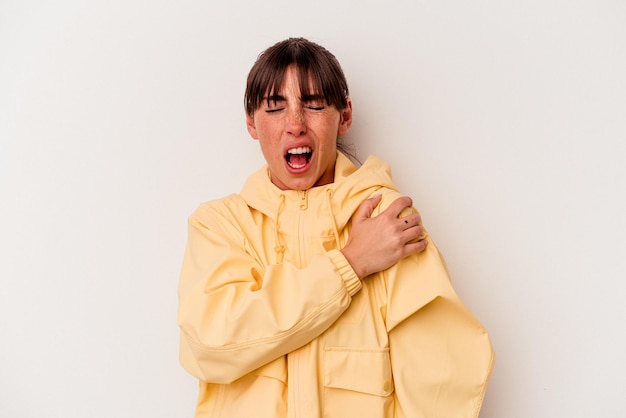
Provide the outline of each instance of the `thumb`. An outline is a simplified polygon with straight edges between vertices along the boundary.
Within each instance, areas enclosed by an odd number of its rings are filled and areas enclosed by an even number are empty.
[[[360,205],[355,216],[355,221],[362,221],[366,219],[370,218],[374,210],[380,202],[382,198],[381,194],[376,194],[370,198],[363,201]]]

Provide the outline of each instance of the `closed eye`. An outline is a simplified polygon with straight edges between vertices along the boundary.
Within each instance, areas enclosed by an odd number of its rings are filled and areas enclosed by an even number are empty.
[[[307,109],[318,111],[326,109],[326,101],[322,95],[315,94],[303,97],[302,101]]]
[[[266,106],[265,113],[275,113],[285,109],[285,105],[286,99],[282,96],[278,94],[274,94],[264,98],[264,101],[266,101]]]

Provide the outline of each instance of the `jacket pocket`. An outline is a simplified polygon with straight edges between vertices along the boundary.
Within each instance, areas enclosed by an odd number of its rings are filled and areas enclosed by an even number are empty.
[[[221,386],[222,393],[214,395],[216,406],[210,413],[201,414],[197,413],[196,416],[201,416],[237,418],[280,418],[287,417],[287,375],[284,356],[265,365],[230,384]]]
[[[393,417],[394,403],[393,399],[394,385],[388,348],[376,348],[370,349],[343,347],[327,347],[325,351],[324,380],[324,417],[342,417],[353,416],[362,418],[369,417]]]

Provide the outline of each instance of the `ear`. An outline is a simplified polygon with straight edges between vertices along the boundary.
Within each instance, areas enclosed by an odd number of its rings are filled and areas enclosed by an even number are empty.
[[[258,140],[258,137],[255,123],[253,114],[252,116],[246,113],[246,126],[248,131],[250,135],[253,139]]]
[[[349,97],[347,99],[347,107],[340,111],[340,122],[338,128],[338,136],[342,136],[346,134],[350,128],[352,123],[352,103]]]

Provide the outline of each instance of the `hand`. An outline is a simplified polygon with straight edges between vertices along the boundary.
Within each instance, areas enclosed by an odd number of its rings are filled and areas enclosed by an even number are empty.
[[[420,216],[416,214],[412,214],[405,217],[399,218],[403,210],[412,206],[412,200],[408,197],[402,197],[397,199],[384,211],[375,217],[371,217],[372,213],[381,200],[381,195],[377,195],[362,202],[354,217],[352,228],[348,241],[343,249],[341,250],[357,275],[361,279],[371,274],[387,269],[403,258],[424,251],[428,242],[424,239],[420,239],[424,233]]]

